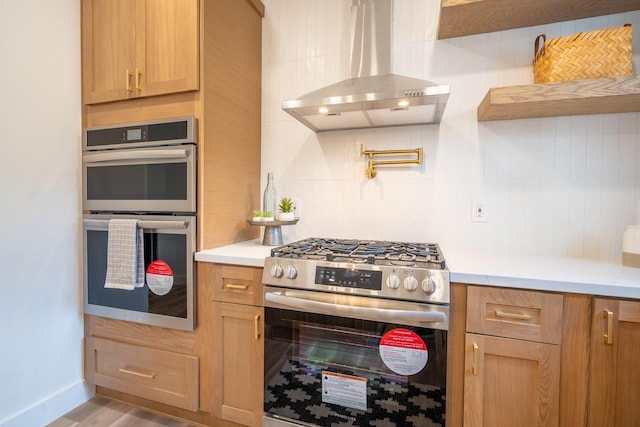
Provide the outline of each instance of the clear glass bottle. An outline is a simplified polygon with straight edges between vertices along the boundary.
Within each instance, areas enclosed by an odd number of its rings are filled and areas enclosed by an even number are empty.
[[[277,201],[276,190],[273,179],[273,174],[269,172],[267,180],[267,184],[264,191],[263,202],[263,213],[266,217],[266,211],[270,212],[275,219],[277,215],[276,209],[277,205]]]

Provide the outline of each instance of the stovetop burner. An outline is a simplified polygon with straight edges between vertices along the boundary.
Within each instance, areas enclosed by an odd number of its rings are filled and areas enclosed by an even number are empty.
[[[412,266],[445,269],[445,262],[439,247],[437,244],[406,242],[336,239],[310,238],[281,246],[271,249],[271,256],[279,258],[319,260],[338,262],[363,263],[379,265]]]
[[[266,258],[263,273],[263,283],[268,294],[275,292],[281,296],[290,289],[363,297],[398,300],[423,303],[449,304],[449,272],[438,244],[369,240],[314,238],[309,238],[270,249],[272,255]]]

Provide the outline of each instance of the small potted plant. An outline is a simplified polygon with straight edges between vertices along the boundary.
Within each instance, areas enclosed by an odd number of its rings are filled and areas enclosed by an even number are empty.
[[[274,221],[273,213],[270,211],[263,211],[263,221]]]
[[[293,206],[291,198],[283,197],[280,201],[279,207],[280,213],[278,217],[278,221],[290,221],[294,220],[294,213],[292,212]]]
[[[261,210],[254,210],[253,213],[252,221],[262,221],[263,219],[263,214]]]

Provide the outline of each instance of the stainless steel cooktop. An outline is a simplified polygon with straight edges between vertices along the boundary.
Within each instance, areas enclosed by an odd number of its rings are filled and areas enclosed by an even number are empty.
[[[303,289],[384,298],[445,304],[449,304],[449,275],[444,258],[437,244],[370,240],[309,238],[271,249],[271,256],[266,259],[263,277],[263,283],[270,286]]]

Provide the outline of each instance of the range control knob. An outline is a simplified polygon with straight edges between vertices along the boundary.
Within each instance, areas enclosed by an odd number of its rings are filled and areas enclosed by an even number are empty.
[[[417,279],[412,275],[410,276],[405,278],[403,282],[404,286],[405,289],[409,291],[414,291],[417,289],[418,283]]]
[[[396,273],[394,272],[387,277],[386,281],[387,287],[392,289],[396,289],[398,288],[400,284],[400,280]]]
[[[276,264],[274,265],[273,265],[271,269],[271,273],[272,277],[276,278],[280,278],[283,276],[284,272],[282,265]]]
[[[286,267],[286,278],[289,279],[294,279],[297,277],[298,273],[296,268],[292,265]]]
[[[426,278],[422,281],[421,285],[424,292],[430,295],[434,293],[436,290],[436,281],[434,277],[430,274],[428,274]]]

